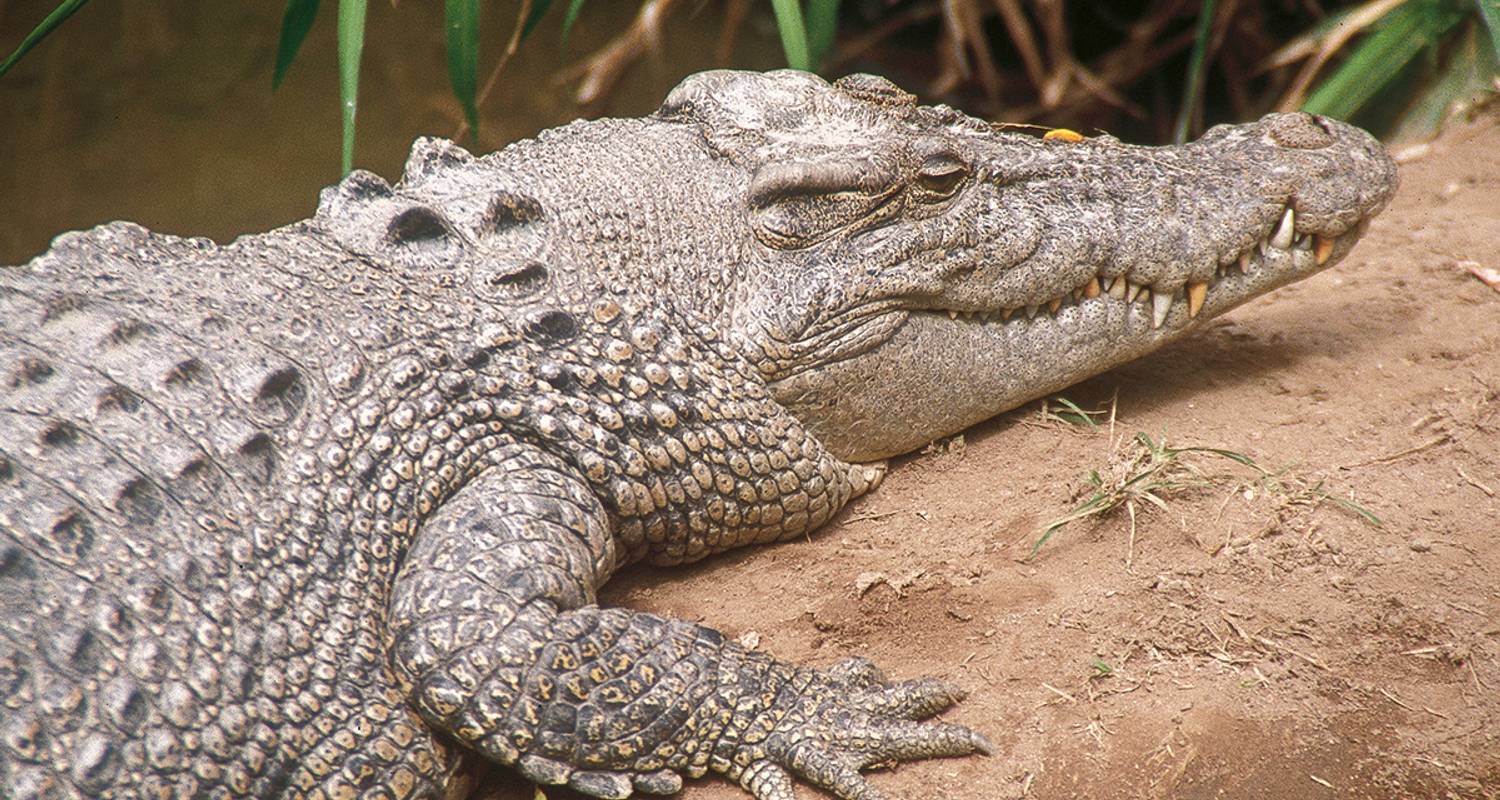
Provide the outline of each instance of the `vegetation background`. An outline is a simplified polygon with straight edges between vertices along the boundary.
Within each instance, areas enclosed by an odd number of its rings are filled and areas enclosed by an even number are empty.
[[[57,232],[123,216],[169,230],[219,238],[284,223],[310,212],[318,190],[355,165],[394,176],[413,137],[435,133],[484,152],[578,116],[647,114],[683,75],[714,66],[763,69],[792,65],[832,77],[857,70],[883,74],[932,102],[946,102],[992,120],[1109,133],[1137,142],[1181,141],[1214,124],[1297,107],[1354,121],[1390,138],[1430,137],[1444,120],[1489,101],[1500,84],[1500,0],[1272,0],[1128,0],[1103,4],[1062,0],[583,0],[488,2],[481,0],[290,0],[285,4],[180,0],[0,0],[0,116],[0,194],[13,211],[0,225],[0,260],[11,263],[37,252]]]

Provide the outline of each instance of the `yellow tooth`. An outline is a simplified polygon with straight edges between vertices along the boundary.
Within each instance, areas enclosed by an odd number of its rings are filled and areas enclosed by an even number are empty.
[[[1208,285],[1205,281],[1200,283],[1189,283],[1186,287],[1186,293],[1189,305],[1189,317],[1193,318],[1197,316],[1203,306]]]
[[[1108,288],[1108,292],[1110,296],[1118,300],[1124,300],[1126,296],[1127,280],[1122,276],[1117,276]]]
[[[1127,287],[1126,302],[1134,302],[1140,294],[1144,288],[1144,284],[1138,284],[1127,281]]]
[[[958,311],[949,309],[947,312],[947,314],[950,320],[956,320],[958,316]]]
[[[1085,298],[1094,298],[1099,296],[1102,290],[1098,278],[1096,277],[1082,287],[1083,294]]]
[[[1062,303],[1062,297],[1054,298],[1048,305],[1049,312],[1055,314],[1059,309]]]
[[[1248,273],[1250,266],[1251,251],[1247,250],[1239,255],[1237,259],[1237,266],[1242,273]]]
[[[1315,257],[1317,265],[1323,265],[1328,261],[1331,256],[1335,242],[1336,241],[1332,238],[1319,235],[1314,238],[1314,247]]]
[[[1014,308],[1006,308],[1001,311],[1001,317],[1002,321],[1007,321],[1011,318],[1014,313],[1016,309]]]

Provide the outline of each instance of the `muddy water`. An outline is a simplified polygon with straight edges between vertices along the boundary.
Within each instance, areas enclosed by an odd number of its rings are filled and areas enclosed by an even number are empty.
[[[283,4],[152,0],[114,0],[88,5],[0,81],[0,264],[20,263],[40,251],[58,233],[116,219],[132,219],[157,230],[224,240],[305,217],[314,209],[319,188],[338,180],[340,143],[335,41],[335,4],[326,3],[283,87],[271,92],[271,71]],[[637,115],[651,110],[682,75],[711,66],[721,21],[716,4],[669,20],[662,56],[640,62],[600,108],[580,109],[556,74],[598,48],[629,22],[635,3],[595,3],[586,7],[563,53],[558,46],[561,13],[554,12],[513,59],[483,109],[480,141],[465,144],[482,153],[585,114]],[[448,88],[440,3],[411,0],[370,3],[355,165],[395,179],[411,141],[418,135],[454,136],[462,115]],[[0,0],[0,51],[8,53],[57,0]],[[775,34],[763,24],[750,24],[742,32],[735,64],[759,67],[776,66]],[[483,77],[503,48],[515,17],[514,3],[486,4]]]

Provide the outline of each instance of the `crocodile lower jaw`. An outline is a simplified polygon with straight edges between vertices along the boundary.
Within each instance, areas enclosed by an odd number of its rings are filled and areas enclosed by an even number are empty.
[[[1197,318],[1205,308],[1217,314],[1274,287],[1305,277],[1330,265],[1337,255],[1341,257],[1366,230],[1368,217],[1338,235],[1295,232],[1295,212],[1287,206],[1277,225],[1254,246],[1221,259],[1209,281],[1187,282],[1173,286],[1151,286],[1130,281],[1129,275],[1105,275],[1106,268],[1066,293],[1042,302],[989,310],[923,309],[918,313],[945,315],[952,321],[985,324],[1025,325],[1035,320],[1053,318],[1070,308],[1092,302],[1139,304],[1150,314],[1151,328],[1158,329],[1168,322],[1172,311],[1180,301],[1186,303],[1187,312],[1183,325]],[[1268,282],[1267,268],[1275,273]]]

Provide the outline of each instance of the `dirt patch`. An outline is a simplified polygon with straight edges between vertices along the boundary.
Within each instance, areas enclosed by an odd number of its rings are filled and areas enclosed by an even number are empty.
[[[1072,388],[1065,395],[1083,408],[1116,407],[1114,433],[1046,419],[1035,404],[967,432],[964,443],[898,462],[883,487],[808,541],[735,553],[684,570],[632,570],[608,589],[606,602],[707,621],[734,637],[756,631],[761,647],[785,658],[825,665],[853,653],[871,657],[894,676],[941,674],[971,689],[972,696],[948,716],[985,732],[1000,746],[998,756],[909,764],[873,777],[878,788],[898,798],[1496,798],[1500,793],[1500,296],[1461,264],[1500,265],[1500,120],[1491,118],[1456,131],[1404,166],[1401,193],[1349,260],[1329,272],[1256,301],[1165,351]],[[1243,453],[1277,474],[1280,488],[1230,460],[1201,454],[1193,460],[1213,485],[1168,497],[1165,510],[1139,502],[1134,527],[1125,512],[1066,525],[1027,563],[1038,529],[1087,497],[1086,472],[1104,468],[1137,431],[1174,445],[1202,445]],[[688,786],[692,800],[742,798],[737,787],[705,779]]]

